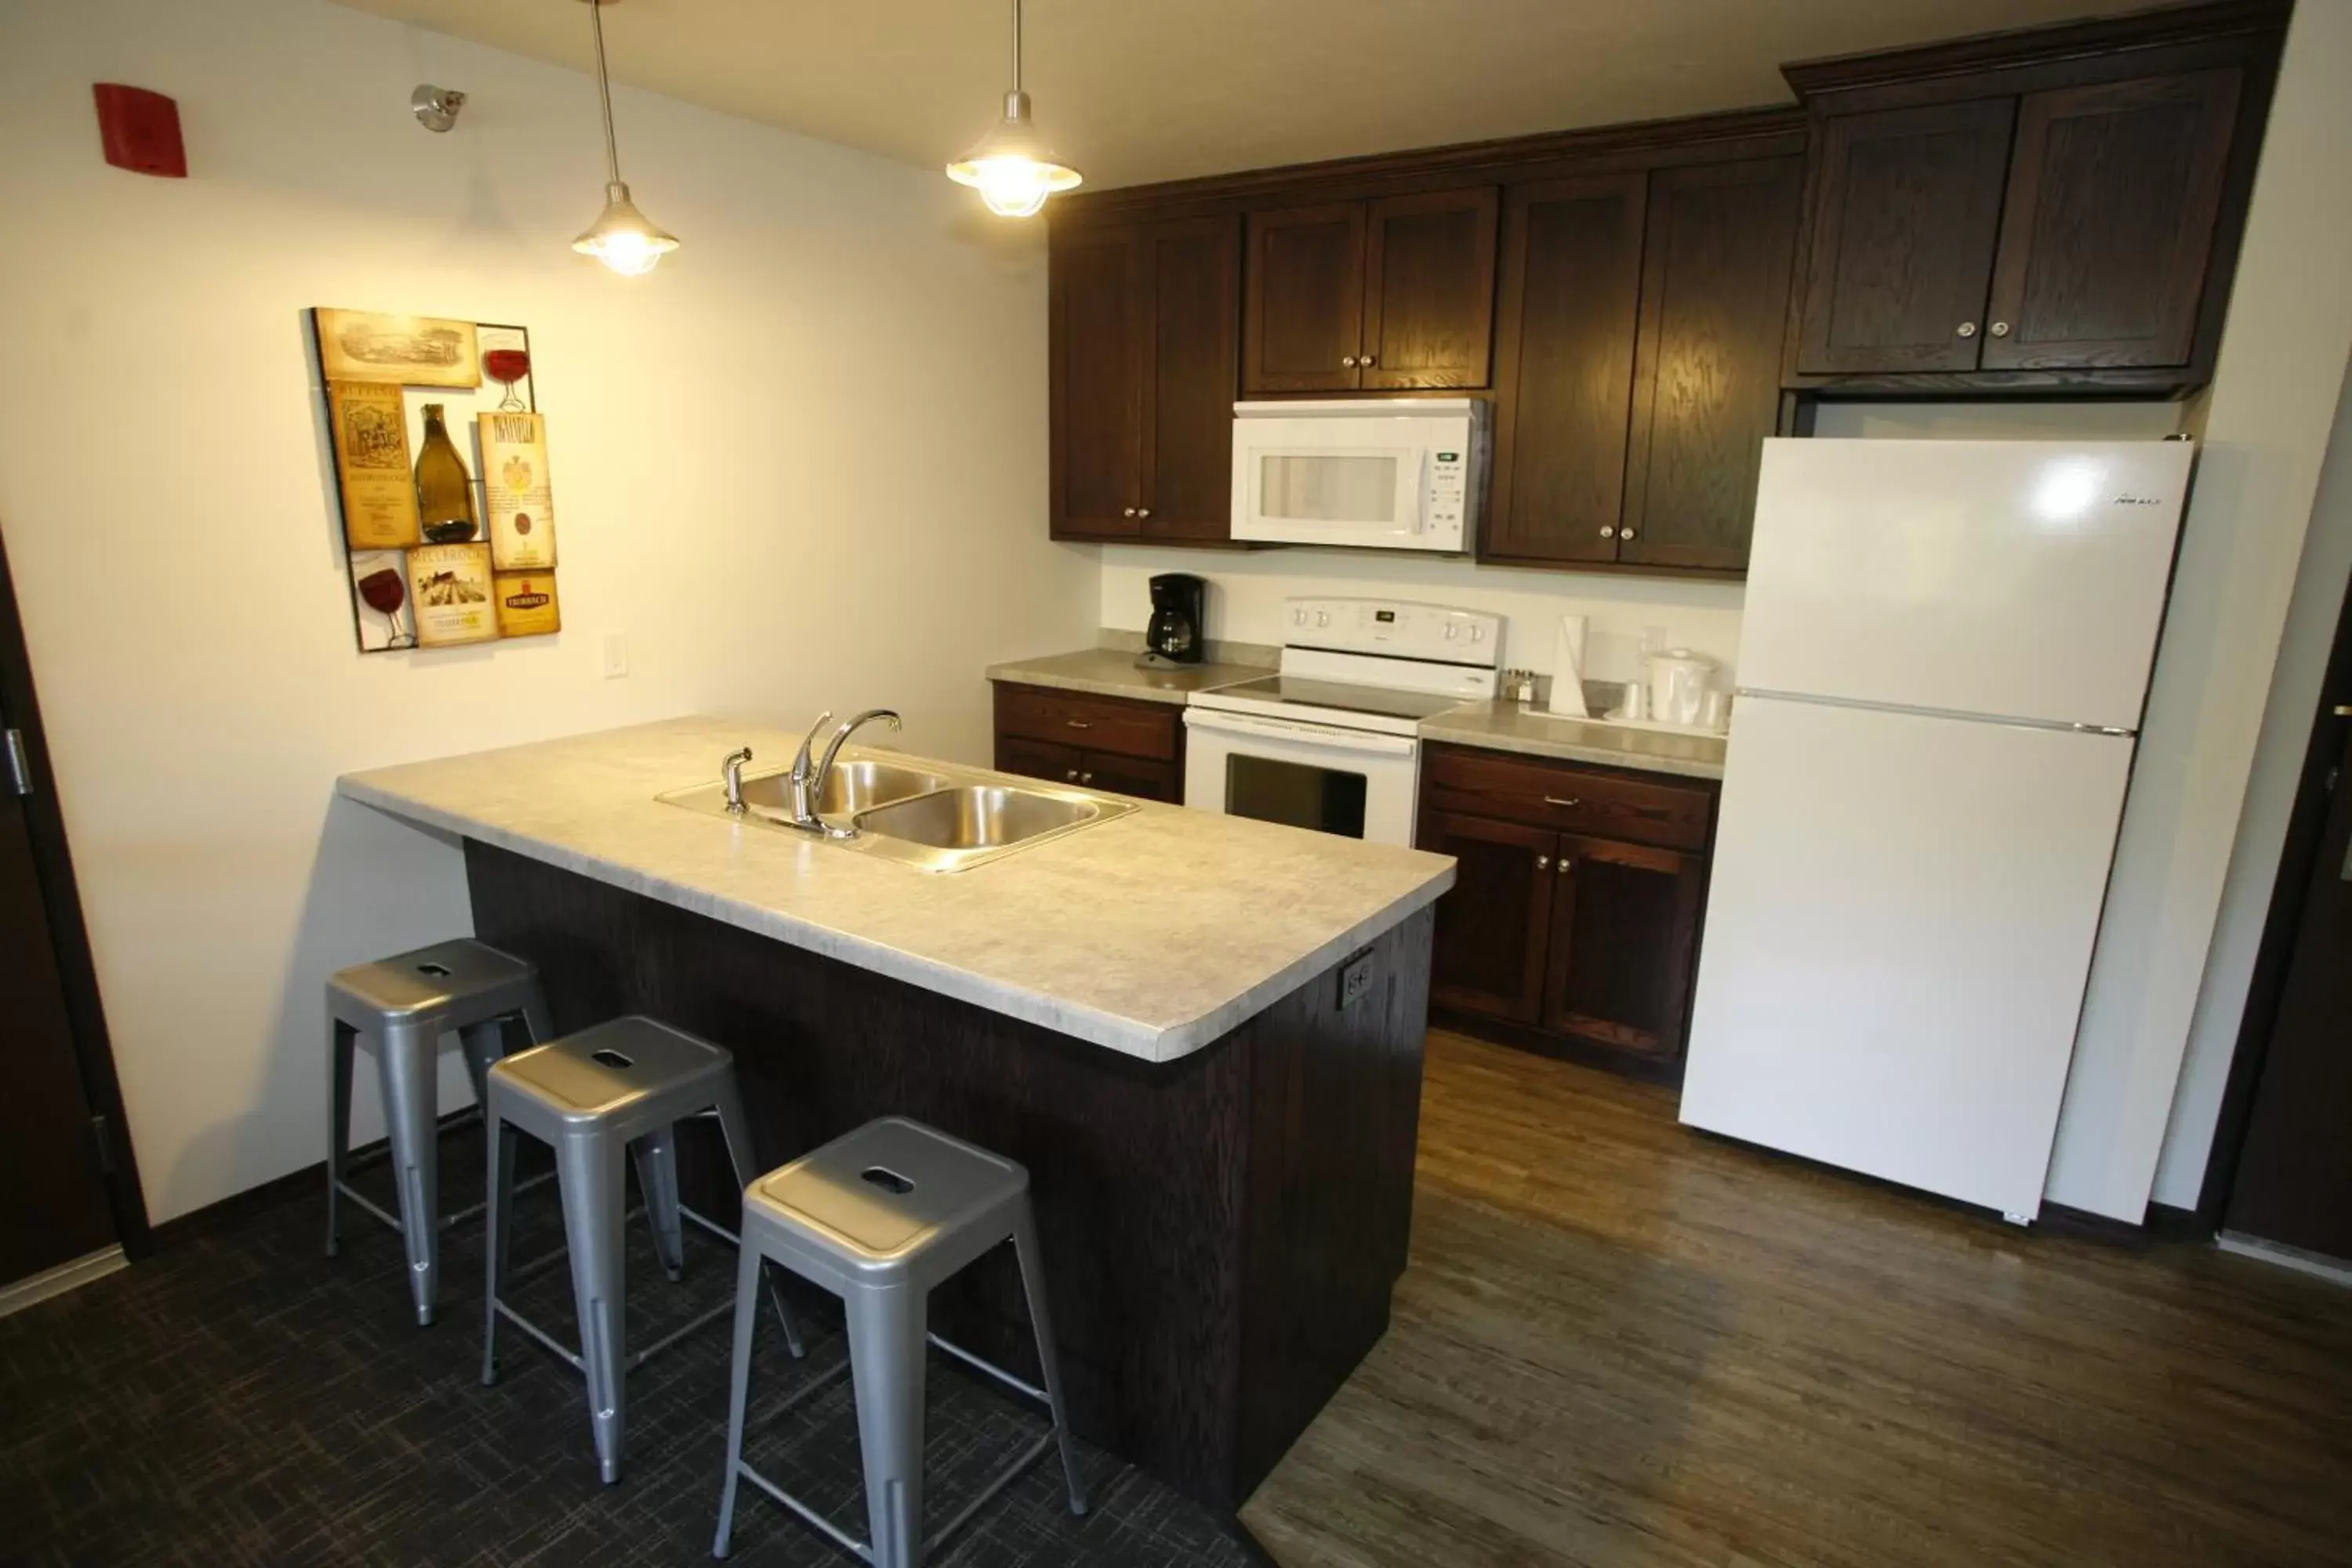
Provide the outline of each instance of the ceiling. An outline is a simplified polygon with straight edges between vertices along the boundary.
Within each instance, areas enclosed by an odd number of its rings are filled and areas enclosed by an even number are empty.
[[[1098,187],[1788,100],[1778,63],[2138,8],[2147,0],[1029,0],[1026,78],[1042,134]],[[942,165],[989,126],[1008,80],[1008,0],[610,0],[604,27],[615,79],[716,109],[922,165]],[[353,7],[583,70],[591,67],[588,15],[577,0],[341,0]]]

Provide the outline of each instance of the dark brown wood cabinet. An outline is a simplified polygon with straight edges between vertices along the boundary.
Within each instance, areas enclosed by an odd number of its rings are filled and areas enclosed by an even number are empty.
[[[1489,384],[1498,194],[1490,186],[1253,212],[1248,216],[1248,258],[1242,385],[1249,394],[1477,388]]]
[[[1171,704],[1104,697],[1000,681],[994,687],[994,765],[999,771],[1174,804],[1181,803],[1183,778],[1183,731],[1181,708]]]
[[[1783,379],[1794,389],[1908,395],[2071,391],[2178,394],[2210,375],[2287,7],[2248,0],[2170,10],[1785,68],[1811,116],[1811,168],[1797,330]]]
[[[1439,903],[1433,965],[1433,1002],[1462,1018],[1494,1020],[1504,1041],[1658,1077],[1678,1075],[1695,972],[1717,789],[1706,781],[1663,778],[1466,748],[1426,746],[1417,844],[1457,858],[1457,883]]]
[[[1230,217],[1211,217],[1055,230],[1049,260],[1052,532],[1055,537],[1211,543],[1226,541],[1230,527],[1230,426],[1238,371],[1239,225]]]

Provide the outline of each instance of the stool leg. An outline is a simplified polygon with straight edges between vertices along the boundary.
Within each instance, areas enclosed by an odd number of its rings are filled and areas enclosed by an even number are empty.
[[[459,1031],[463,1054],[478,1106],[487,1107],[487,1073],[489,1066],[505,1055],[504,1020],[493,1019],[468,1026]]]
[[[542,986],[534,982],[530,987],[522,1010],[523,1019],[532,1045],[547,1044],[557,1037],[551,1012],[546,1002]]]
[[[1035,1231],[1033,1210],[1024,1196],[1015,1219],[1013,1237],[1052,1418],[1057,1437],[1072,1514],[1083,1517],[1088,1506],[1079,1472],[1066,1407],[1049,1312],[1042,1258]]]
[[[639,1137],[632,1146],[657,1258],[673,1283],[681,1278],[684,1260],[674,1126],[664,1126]]]
[[[850,1289],[844,1301],[869,1521],[871,1559],[876,1568],[919,1568],[922,1547],[922,1457],[927,1339],[927,1293],[918,1287]]]
[[[729,1555],[745,1429],[756,1323],[761,1257],[756,1248],[747,1244],[740,1247],[735,1302],[726,1468],[712,1556],[722,1559]]]
[[[755,1156],[744,1115],[731,1077],[721,1082],[714,1100],[739,1192],[749,1188],[758,1174],[753,1164]],[[788,1347],[794,1359],[804,1359],[807,1349],[779,1287],[771,1276],[768,1282],[769,1294],[786,1337]]]
[[[512,1195],[518,1131],[497,1115],[486,1100],[484,1105],[488,1161],[486,1191],[487,1234],[485,1239],[485,1329],[481,1381],[485,1386],[494,1384],[498,1377],[497,1342],[499,1295],[508,1267],[512,1230]]]
[[[436,1133],[437,1039],[431,1030],[412,1026],[388,1027],[378,1043],[380,1079],[416,1318],[420,1326],[433,1323],[437,1285],[437,1152]]]
[[[331,1016],[330,1143],[327,1157],[328,1183],[326,1255],[331,1258],[340,1255],[340,1205],[348,1157],[352,1071],[357,1032],[352,1026]]]
[[[625,1430],[624,1216],[625,1205],[624,1150],[620,1142],[607,1138],[566,1136],[559,1142],[557,1152],[563,1212],[593,1439],[602,1479],[607,1485],[618,1480]]]

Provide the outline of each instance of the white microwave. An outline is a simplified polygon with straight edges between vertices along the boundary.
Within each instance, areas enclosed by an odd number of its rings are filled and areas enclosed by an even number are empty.
[[[1457,552],[1471,547],[1488,454],[1488,404],[1470,398],[1381,399],[1237,403],[1234,409],[1232,538],[1243,542]]]

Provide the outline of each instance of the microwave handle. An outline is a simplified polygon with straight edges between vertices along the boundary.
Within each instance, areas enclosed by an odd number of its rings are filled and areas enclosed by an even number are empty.
[[[1340,731],[1326,727],[1251,718],[1217,710],[1187,708],[1184,717],[1185,725],[1223,732],[1328,746],[1335,749],[1377,755],[1411,756],[1417,751],[1417,741],[1404,737]]]

